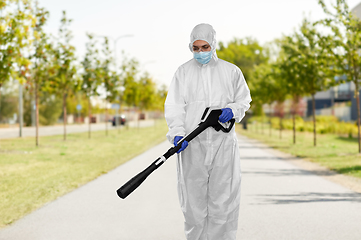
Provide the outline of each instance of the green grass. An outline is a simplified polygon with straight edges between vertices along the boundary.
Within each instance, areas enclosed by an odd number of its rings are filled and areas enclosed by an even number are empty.
[[[361,178],[361,156],[358,152],[358,143],[357,139],[344,137],[332,134],[317,134],[317,146],[313,147],[313,133],[307,132],[296,132],[296,144],[293,144],[293,132],[289,130],[282,130],[282,138],[279,137],[279,130],[272,129],[271,136],[269,134],[269,128],[264,128],[263,135],[260,125],[256,131],[255,126],[249,125],[248,130],[243,130],[240,125],[237,125],[237,132],[250,138],[256,139],[276,149],[311,161],[319,164],[337,172],[351,176]]]
[[[116,130],[109,130],[107,137],[104,131],[93,132],[90,140],[87,133],[68,134],[65,142],[61,136],[53,136],[41,137],[39,147],[35,147],[35,138],[29,138],[0,140],[0,228],[9,224],[49,202],[69,192],[111,170],[155,145],[165,140],[165,135],[168,129],[164,121],[159,121],[155,126],[144,128],[131,128],[127,130],[122,129],[120,133]]]

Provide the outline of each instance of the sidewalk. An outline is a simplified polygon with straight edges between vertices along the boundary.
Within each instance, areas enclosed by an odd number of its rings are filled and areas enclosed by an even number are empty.
[[[238,239],[251,240],[353,240],[361,239],[361,195],[327,179],[332,173],[328,171],[310,170],[299,167],[305,164],[297,163],[304,161],[269,148],[255,140],[240,137],[240,148],[243,173],[242,194]],[[320,169],[316,165],[315,169]]]
[[[139,188],[124,200],[118,198],[115,192],[117,188],[146,167],[154,160],[165,152],[171,146],[167,141],[159,145],[110,172],[45,206],[20,220],[7,228],[0,230],[0,240],[7,240],[84,240],[184,240],[183,227],[183,217],[179,206],[176,187],[176,179],[175,156],[171,158],[151,175]],[[242,173],[242,196],[239,223],[238,239],[251,240],[359,240],[361,235],[361,195],[300,167],[294,164],[286,157],[280,157],[258,142],[239,136],[239,144],[241,155]]]

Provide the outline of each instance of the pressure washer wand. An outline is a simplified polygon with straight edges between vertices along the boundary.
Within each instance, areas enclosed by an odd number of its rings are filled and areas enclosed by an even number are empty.
[[[217,131],[221,130],[226,133],[230,131],[234,124],[235,120],[231,119],[226,125],[222,125],[218,120],[222,112],[222,110],[218,108],[207,108],[204,113],[198,127],[186,136],[180,141],[178,142],[177,146],[172,147],[164,154],[156,160],[149,166],[144,170],[131,179],[121,187],[117,191],[118,196],[123,199],[124,199],[144,182],[145,179],[154,171],[158,168],[170,157],[176,153],[181,147],[183,142],[185,141],[189,142],[209,127],[213,127]]]

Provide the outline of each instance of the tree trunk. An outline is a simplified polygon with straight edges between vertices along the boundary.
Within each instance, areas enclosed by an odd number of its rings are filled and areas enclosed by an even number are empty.
[[[38,132],[39,126],[39,113],[38,98],[39,98],[38,93],[38,85],[39,84],[35,83],[35,116],[36,132],[36,145],[38,148],[39,144],[39,136]]]
[[[358,118],[357,122],[358,128],[358,141],[359,149],[359,153],[361,153],[361,140],[360,125],[361,117],[360,110],[360,106],[359,89],[358,83],[359,82],[355,81],[355,85],[356,87],[355,91],[356,95],[357,108]]]
[[[22,137],[23,133],[22,135],[23,123],[23,89],[22,84],[19,83],[19,137]]]
[[[280,122],[279,120],[280,127],[279,125],[280,129],[280,133],[279,131],[280,136],[279,134],[280,139],[282,139],[282,118],[280,115]]]
[[[272,136],[272,127],[271,116],[271,112],[272,108],[270,103],[269,108],[270,106],[269,119],[269,125],[270,123],[269,128],[269,136]]]
[[[2,84],[0,84],[0,110],[1,108],[1,93],[2,91],[1,92],[2,88],[1,90]]]
[[[294,111],[292,115],[293,119],[293,144],[296,144],[296,134],[295,119],[295,115]]]
[[[269,136],[272,136],[272,126],[271,117],[269,117]]]
[[[293,101],[293,106],[291,112],[292,110],[293,126],[293,144],[296,144],[296,127],[295,116],[297,112],[298,106],[298,97],[296,96],[294,96]]]
[[[277,108],[279,119],[279,138],[282,139],[282,119],[284,116],[284,108],[283,110],[284,106],[284,102],[282,102],[278,101],[277,104]]]
[[[0,114],[1,112],[1,90],[2,84],[0,84]],[[1,119],[1,118],[0,117],[0,119]]]
[[[121,120],[119,124],[118,122],[118,119],[116,119],[116,123],[117,122],[119,126],[117,126],[118,128],[118,134],[120,134],[121,124]],[[121,102],[120,100],[119,107],[119,111],[118,114],[120,118],[120,116],[122,111],[121,110]]]
[[[88,137],[90,140],[91,136],[91,101],[89,96],[88,101],[88,110],[89,108],[88,117],[89,118],[88,121],[89,129],[88,133]]]
[[[106,136],[108,136],[108,112],[107,105],[107,101],[105,101],[105,122],[106,132]]]
[[[66,93],[63,93],[63,123],[64,129],[63,140],[66,141],[66,127],[67,119],[66,104]]]
[[[137,111],[137,130],[139,130],[140,126],[140,113],[138,109]]]
[[[314,146],[318,145],[316,143],[316,123],[315,108],[315,96],[316,95],[312,94],[312,109],[313,119],[314,131],[313,129],[314,137]]]

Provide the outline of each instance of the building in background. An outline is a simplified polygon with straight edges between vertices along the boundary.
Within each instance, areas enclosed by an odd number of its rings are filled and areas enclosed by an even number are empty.
[[[354,95],[354,91],[355,87],[352,82],[348,82],[330,88],[329,90],[316,93],[315,97],[315,101],[316,115],[332,115],[338,117],[342,121],[352,121],[357,119],[356,101]],[[306,101],[307,101],[307,116],[312,116],[312,100],[309,96]],[[356,114],[354,117],[353,110]]]

